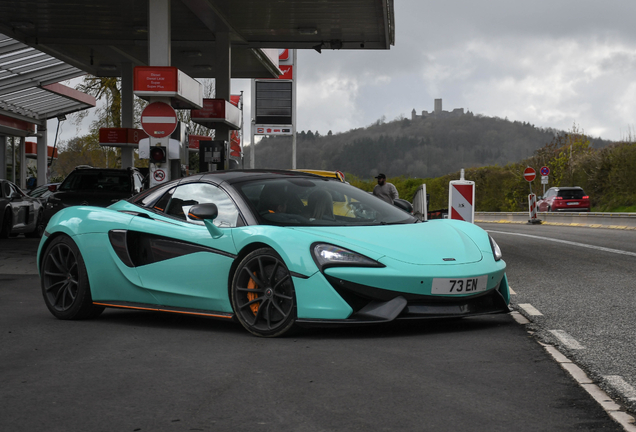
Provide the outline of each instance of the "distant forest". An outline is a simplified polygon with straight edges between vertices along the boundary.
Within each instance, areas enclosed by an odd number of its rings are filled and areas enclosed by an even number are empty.
[[[397,176],[428,178],[441,176],[461,169],[497,165],[502,166],[528,158],[552,140],[561,131],[536,127],[528,123],[468,113],[459,116],[444,118],[429,117],[412,119],[403,118],[388,122],[381,120],[367,127],[355,129],[343,133],[322,135],[317,131],[299,131],[297,141],[297,168],[337,170],[352,174],[363,179],[375,177],[380,171],[390,177]],[[255,147],[255,168],[290,169],[292,162],[292,137],[272,137],[263,138]],[[593,148],[602,148],[612,143],[601,139],[589,138]],[[248,146],[244,165],[249,166],[250,150]]]

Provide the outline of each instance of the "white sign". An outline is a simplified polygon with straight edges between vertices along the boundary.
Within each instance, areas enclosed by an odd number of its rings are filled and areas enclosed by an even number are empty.
[[[545,175],[546,176],[541,176],[541,184],[548,184],[549,176]]]

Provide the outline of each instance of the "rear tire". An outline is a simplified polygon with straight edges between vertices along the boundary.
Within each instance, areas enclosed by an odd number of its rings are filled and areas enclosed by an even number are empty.
[[[100,314],[105,308],[93,305],[87,273],[83,258],[75,242],[69,236],[63,235],[54,239],[47,247],[42,259],[41,276],[41,286],[45,303],[49,310],[56,318],[64,320],[75,320],[92,318]]]
[[[45,227],[43,224],[43,211],[39,211],[37,216],[36,223],[36,225],[34,231],[25,234],[26,237],[33,238],[40,238],[43,234]]]
[[[5,211],[3,219],[2,226],[0,226],[0,238],[1,238],[5,239],[9,237],[12,227],[11,215],[11,211],[9,207]]]

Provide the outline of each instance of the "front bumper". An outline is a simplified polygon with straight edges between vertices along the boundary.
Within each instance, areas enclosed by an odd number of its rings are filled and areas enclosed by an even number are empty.
[[[351,285],[344,287],[338,285],[335,280],[329,280],[338,293],[354,311],[347,319],[327,319],[299,318],[296,323],[309,325],[334,324],[342,325],[351,324],[361,324],[384,323],[396,320],[421,319],[460,318],[489,314],[508,313],[509,291],[507,279],[505,273],[499,284],[494,288],[476,295],[464,297],[449,297],[417,295],[406,293],[394,292],[367,287]]]

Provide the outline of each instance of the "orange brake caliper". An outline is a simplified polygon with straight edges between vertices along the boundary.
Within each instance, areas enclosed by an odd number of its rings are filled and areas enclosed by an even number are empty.
[[[251,309],[254,315],[256,315],[259,309],[260,304],[256,303],[254,303],[250,305],[250,309]],[[257,288],[257,285],[255,281],[251,278],[248,282],[247,288],[252,290]],[[258,297],[256,293],[247,293],[247,297],[249,301],[253,301],[254,300]],[[252,274],[256,275],[256,271]]]

